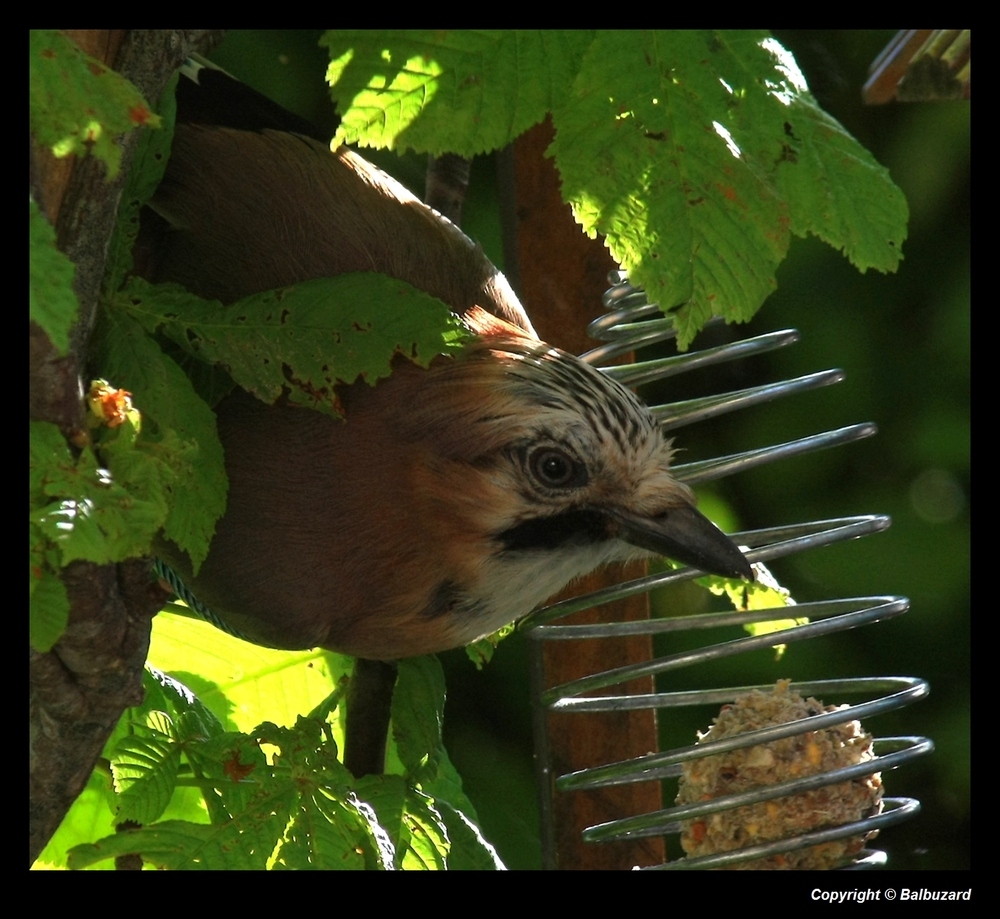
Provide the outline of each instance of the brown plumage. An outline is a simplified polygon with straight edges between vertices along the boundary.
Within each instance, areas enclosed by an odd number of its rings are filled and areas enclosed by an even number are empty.
[[[361,158],[295,135],[179,126],[169,171],[154,206],[176,228],[161,252],[155,279],[180,281],[197,293],[229,302],[257,291],[350,271],[377,270],[401,279],[442,299],[480,335],[460,359],[439,357],[425,370],[397,356],[392,376],[372,386],[360,382],[340,389],[346,422],[283,402],[269,407],[242,392],[227,398],[216,408],[230,482],[227,510],[197,578],[177,551],[163,550],[200,599],[237,630],[262,643],[289,648],[320,646],[380,661],[442,650],[472,641],[525,614],[569,581],[607,562],[659,553],[732,577],[751,577],[749,565],[735,546],[695,509],[692,493],[669,474],[671,449],[649,412],[633,394],[580,360],[541,343],[503,276],[461,232]]]
[[[311,138],[277,131],[254,132],[194,125],[178,125],[168,171],[153,206],[178,231],[167,236],[158,258],[160,279],[178,281],[201,296],[229,303],[251,294],[310,279],[360,271],[377,271],[402,280],[441,299],[462,315],[476,304],[535,336],[528,317],[503,276],[468,237],[363,158],[344,148],[335,153]]]

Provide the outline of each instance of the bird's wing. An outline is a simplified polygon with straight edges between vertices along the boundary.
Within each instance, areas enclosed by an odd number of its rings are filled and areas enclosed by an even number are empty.
[[[151,280],[178,281],[199,295],[230,302],[258,292],[317,278],[370,270],[396,277],[446,302],[460,317],[476,306],[518,327],[522,334],[536,337],[526,313],[504,277],[477,246],[459,228],[420,201],[393,178],[347,148],[332,152],[325,144],[300,132],[298,119],[286,130],[274,130],[276,105],[262,97],[260,128],[250,128],[253,91],[225,75],[179,95],[178,126],[166,176],[151,205],[167,224],[142,229],[157,236],[143,247],[157,254],[144,272]],[[240,127],[235,127],[224,97],[239,88]],[[220,124],[209,124],[213,108],[220,111]]]

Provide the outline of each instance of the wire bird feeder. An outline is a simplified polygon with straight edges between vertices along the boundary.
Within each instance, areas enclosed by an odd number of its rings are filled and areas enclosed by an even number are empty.
[[[721,706],[753,691],[772,691],[772,686],[742,687],[630,694],[607,692],[615,686],[760,649],[833,634],[906,613],[910,601],[899,596],[875,596],[821,601],[763,610],[580,625],[558,624],[565,615],[698,577],[700,572],[687,568],[663,574],[654,574],[554,604],[531,615],[522,623],[532,641],[532,696],[537,773],[541,803],[544,866],[557,866],[554,796],[635,783],[657,783],[687,773],[689,780],[707,756],[739,750],[773,750],[782,738],[794,738],[807,747],[821,731],[852,724],[913,703],[928,694],[928,683],[912,676],[833,679],[783,685],[780,690],[855,701],[848,705],[814,708],[796,720],[717,739],[709,732],[703,742],[556,775],[550,743],[550,715],[586,719],[587,714],[647,710],[665,713],[696,706]],[[583,841],[599,843],[678,835],[701,821],[739,820],[739,809],[785,797],[771,812],[789,811],[805,795],[843,783],[860,783],[932,751],[933,743],[923,737],[875,737],[864,760],[804,775],[779,777],[776,783],[642,814],[611,817],[583,830]],[[613,366],[607,363],[618,355],[674,338],[673,323],[620,273],[614,273],[603,303],[611,310],[590,325],[591,336],[606,343],[580,356],[629,387],[784,347],[799,339],[796,331],[773,332],[719,347],[641,363]],[[645,866],[667,869],[727,867],[794,864],[795,855],[816,846],[856,845],[834,850],[851,854],[839,860],[846,867],[869,867],[885,863],[885,853],[861,846],[875,831],[899,823],[919,811],[918,800],[880,795],[881,803],[852,818],[825,820],[807,830],[716,853]],[[546,642],[599,640],[634,635],[669,635],[784,619],[792,615],[810,620],[781,632],[734,639],[597,673],[560,685],[545,688],[541,649]],[[887,530],[891,520],[881,514],[788,524],[731,535],[755,564]],[[775,461],[857,441],[877,433],[874,424],[863,423],[740,454],[673,467],[680,480],[692,485],[752,469]],[[666,430],[841,381],[843,373],[832,370],[730,393],[651,407]],[[586,720],[575,728],[587,732]]]

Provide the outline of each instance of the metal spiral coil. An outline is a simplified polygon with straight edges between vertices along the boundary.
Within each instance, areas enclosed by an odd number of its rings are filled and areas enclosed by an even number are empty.
[[[904,597],[882,596],[830,600],[774,609],[587,625],[561,625],[556,622],[571,613],[701,576],[701,572],[688,568],[648,576],[551,605],[532,614],[522,624],[533,641],[596,639],[625,636],[670,634],[806,616],[809,623],[775,633],[735,639],[596,674],[544,690],[540,654],[533,654],[532,695],[537,769],[542,796],[543,843],[549,863],[554,863],[550,788],[563,792],[677,777],[687,761],[781,739],[888,712],[923,698],[930,690],[924,680],[908,677],[857,678],[794,683],[788,687],[804,695],[865,697],[838,710],[729,737],[642,756],[551,778],[545,716],[550,712],[603,712],[641,709],[676,710],[685,707],[723,704],[752,689],[771,690],[772,685],[633,695],[607,694],[607,689],[637,678],[658,675],[781,643],[788,644],[893,618],[907,611],[910,602]],[[606,342],[580,357],[630,387],[783,347],[798,340],[797,331],[775,332],[697,352],[628,365],[605,366],[618,355],[674,338],[675,324],[621,273],[614,273],[603,303],[611,310],[590,325],[591,337]],[[907,737],[875,738],[873,760],[748,791],[590,826],[582,833],[585,841],[598,842],[681,833],[683,823],[741,806],[779,798],[889,770],[933,750],[930,739]],[[730,534],[754,564],[886,530],[891,522],[886,516],[872,515],[808,522]],[[725,867],[867,833],[903,821],[920,810],[918,800],[886,796],[882,812],[847,824],[709,856],[681,858],[655,868],[669,869]],[[720,395],[651,407],[664,429],[671,430],[728,412],[840,381],[844,374],[833,370]],[[858,424],[769,447],[673,467],[678,478],[691,485],[754,468],[777,460],[859,440],[877,433],[874,424]],[[886,863],[884,852],[865,849],[847,867],[872,867]]]

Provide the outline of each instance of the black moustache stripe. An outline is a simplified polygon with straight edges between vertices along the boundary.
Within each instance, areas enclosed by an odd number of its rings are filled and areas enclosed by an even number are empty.
[[[504,551],[557,550],[577,546],[584,546],[605,541],[611,538],[610,521],[596,510],[576,509],[553,515],[526,520],[500,533],[497,537]]]

